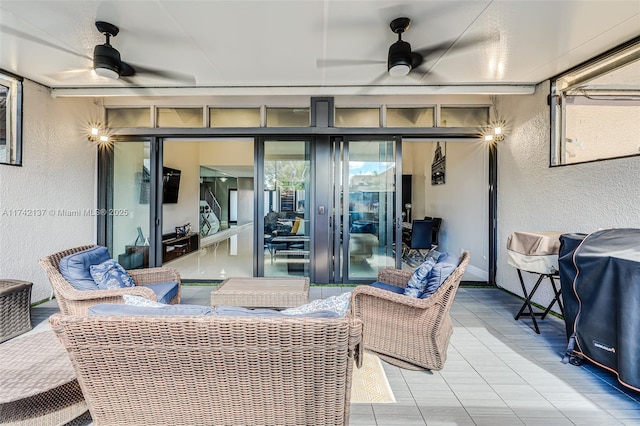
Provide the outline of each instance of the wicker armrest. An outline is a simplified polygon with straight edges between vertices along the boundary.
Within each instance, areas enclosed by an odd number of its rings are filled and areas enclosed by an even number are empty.
[[[385,301],[402,305],[406,307],[420,309],[426,309],[438,302],[439,298],[433,296],[423,299],[412,297],[386,290],[365,285],[358,286],[352,291],[351,304],[351,308],[355,309],[363,298],[377,298]]]
[[[404,288],[405,288],[408,281],[413,273],[412,271],[405,271],[398,269],[391,268],[387,268],[382,270],[378,272],[377,280],[383,282]]]
[[[361,319],[353,317],[351,317],[351,331],[349,341],[349,351],[353,354],[353,358],[355,362],[355,366],[358,368],[361,368],[363,363],[364,350],[364,346],[362,340],[363,324]]]
[[[126,294],[141,296],[154,301],[157,300],[155,293],[149,288],[135,286],[133,287],[129,287],[100,290],[67,290],[64,295],[66,299],[79,301],[82,300],[89,300],[110,299],[114,297],[120,297]]]
[[[174,281],[180,283],[180,275],[176,269],[168,267],[156,267],[154,268],[150,268],[130,270],[127,271],[134,281],[137,287],[157,283]]]

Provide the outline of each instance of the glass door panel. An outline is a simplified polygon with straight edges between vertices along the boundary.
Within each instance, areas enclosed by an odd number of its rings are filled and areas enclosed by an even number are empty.
[[[126,269],[134,269],[149,267],[149,238],[150,234],[149,223],[151,175],[150,170],[150,142],[119,142],[114,144],[113,153],[113,171],[108,181],[109,197],[112,202],[108,204],[107,227],[107,246],[113,257]]]
[[[349,281],[370,281],[375,279],[379,270],[396,265],[396,255],[394,250],[395,224],[395,199],[396,177],[395,143],[391,141],[348,141],[344,147],[344,180],[342,188],[346,188],[342,195],[343,202],[342,229],[345,254],[344,277]]]
[[[308,141],[264,141],[264,180],[263,184],[264,194],[264,277],[291,276],[310,276],[310,248],[312,244],[310,213],[308,206],[310,182],[310,158]]]

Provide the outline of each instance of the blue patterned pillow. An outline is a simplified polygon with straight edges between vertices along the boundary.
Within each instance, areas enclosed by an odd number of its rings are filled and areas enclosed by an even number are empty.
[[[332,311],[341,316],[345,316],[349,308],[351,297],[351,292],[347,292],[336,296],[332,296],[325,299],[315,300],[307,304],[298,307],[282,310],[281,313],[285,315],[293,315],[308,314],[320,311]]]
[[[414,272],[407,283],[403,294],[412,297],[419,297],[422,293],[427,285],[427,281],[429,274],[436,263],[437,262],[433,258],[429,258],[419,266]]]
[[[121,265],[111,258],[99,264],[90,266],[90,273],[97,285],[99,289],[109,289],[127,287],[133,287],[135,284],[131,277]]]
[[[438,289],[457,267],[459,262],[459,258],[447,253],[443,253],[429,275],[424,291],[420,296],[420,298],[426,298],[433,294]]]

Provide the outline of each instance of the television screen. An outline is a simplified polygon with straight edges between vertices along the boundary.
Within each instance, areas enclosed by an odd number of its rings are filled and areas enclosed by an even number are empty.
[[[177,203],[178,199],[181,171],[167,167],[163,167],[163,203]]]

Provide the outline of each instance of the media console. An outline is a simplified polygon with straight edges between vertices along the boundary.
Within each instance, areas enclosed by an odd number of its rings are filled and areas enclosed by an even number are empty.
[[[176,233],[165,234],[163,235],[162,244],[162,259],[163,263],[167,262],[194,251],[198,250],[199,246],[199,238],[198,233],[193,232],[183,236],[177,237]]]

